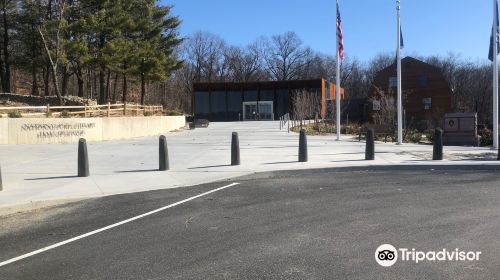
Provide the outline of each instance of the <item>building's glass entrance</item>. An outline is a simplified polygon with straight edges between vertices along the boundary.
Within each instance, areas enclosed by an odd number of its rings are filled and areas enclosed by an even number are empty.
[[[243,120],[274,120],[273,103],[272,101],[262,101],[258,102],[243,102]]]

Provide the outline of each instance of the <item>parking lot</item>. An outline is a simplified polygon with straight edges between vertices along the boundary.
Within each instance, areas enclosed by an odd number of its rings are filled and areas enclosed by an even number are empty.
[[[2,217],[0,233],[0,263],[28,254],[33,253],[0,267],[0,279],[446,279],[494,279],[499,273],[500,195],[498,170],[483,170],[423,167],[414,169],[372,170],[368,168],[329,170],[293,171],[260,174],[197,186],[96,198]],[[483,252],[479,261],[411,262],[398,261],[394,266],[385,268],[377,264],[374,255],[377,246],[388,243],[396,247],[423,250],[457,249]],[[47,246],[62,244],[52,248]]]

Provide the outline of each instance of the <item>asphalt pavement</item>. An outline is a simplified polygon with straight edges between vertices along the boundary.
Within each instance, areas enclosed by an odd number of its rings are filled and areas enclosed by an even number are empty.
[[[77,239],[1,266],[0,279],[285,279],[496,279],[500,273],[500,172],[495,170],[452,170],[429,168],[393,170],[367,170],[359,169],[298,171],[267,173],[196,186],[96,198],[0,217],[0,263],[73,238]],[[374,255],[378,246],[387,243],[397,247],[427,251],[450,250],[481,251],[479,261],[426,261],[417,263],[398,260],[391,268],[377,265]],[[110,225],[116,226],[96,232]],[[115,224],[133,218],[122,224]]]

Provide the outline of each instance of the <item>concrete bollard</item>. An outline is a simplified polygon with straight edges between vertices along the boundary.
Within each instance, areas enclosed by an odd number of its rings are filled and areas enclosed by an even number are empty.
[[[89,165],[87,147],[86,141],[83,137],[79,139],[78,150],[78,177],[87,177],[90,175],[89,172]]]
[[[443,130],[439,128],[438,127],[435,131],[434,141],[433,150],[433,160],[443,160]]]
[[[233,166],[240,165],[240,156],[239,139],[237,131],[232,133],[231,153],[231,165]]]
[[[159,170],[162,171],[166,171],[170,169],[169,164],[169,159],[167,142],[166,137],[163,135],[162,134],[159,138]]]
[[[375,134],[374,129],[370,128],[366,130],[366,141],[365,156],[365,160],[375,160],[375,145],[374,138]]]
[[[307,142],[306,132],[303,128],[300,132],[299,145],[299,152],[298,161],[301,162],[306,162],[308,161],[308,157]]]

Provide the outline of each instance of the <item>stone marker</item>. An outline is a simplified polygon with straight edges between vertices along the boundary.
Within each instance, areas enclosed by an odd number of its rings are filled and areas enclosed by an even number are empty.
[[[233,166],[240,165],[240,156],[239,139],[237,131],[232,133],[231,153],[231,165]]]
[[[366,134],[366,141],[365,156],[365,160],[375,160],[375,147],[374,138],[375,134],[374,129],[370,128],[368,128]]]
[[[87,147],[86,141],[83,137],[79,139],[78,150],[78,177],[87,177],[90,175],[89,172],[89,165]]]
[[[169,161],[168,148],[166,138],[163,134],[159,138],[159,170],[162,171],[166,171],[170,169],[169,166]]]
[[[441,128],[437,128],[435,131],[434,141],[433,150],[433,160],[443,160],[443,131]]]
[[[307,142],[306,132],[303,128],[300,132],[299,145],[299,152],[298,161],[301,162],[306,162],[308,161],[308,157]]]

